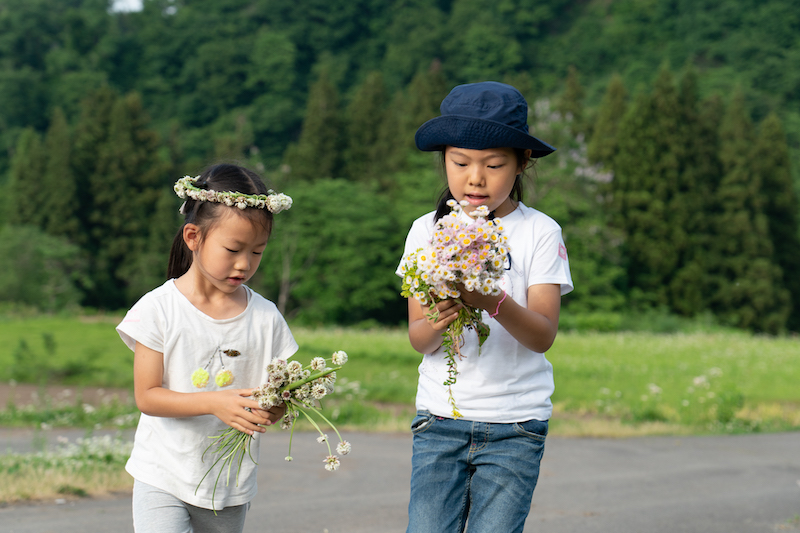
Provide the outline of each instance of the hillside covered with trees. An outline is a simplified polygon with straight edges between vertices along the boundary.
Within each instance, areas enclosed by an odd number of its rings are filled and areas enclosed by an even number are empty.
[[[295,198],[295,209],[280,214],[258,278],[251,282],[291,318],[312,323],[398,323],[406,316],[394,272],[410,221],[431,209],[443,182],[434,156],[415,151],[412,134],[422,122],[437,115],[439,103],[453,85],[495,78],[518,86],[531,104],[530,128],[560,150],[537,163],[525,201],[553,216],[564,228],[576,289],[563,303],[573,313],[635,312],[656,308],[688,317],[709,313],[722,323],[764,332],[800,331],[800,205],[800,14],[791,1],[588,0],[389,0],[145,0],[141,12],[113,12],[106,0],[0,0],[0,181],[5,189],[0,227],[0,300],[50,310],[81,306],[112,310],[124,308],[163,280],[169,243],[180,222],[171,185],[183,174],[196,174],[211,161],[235,160],[259,170],[271,185]]]

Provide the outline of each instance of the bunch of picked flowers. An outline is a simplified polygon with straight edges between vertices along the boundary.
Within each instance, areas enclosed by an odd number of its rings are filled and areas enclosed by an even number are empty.
[[[456,358],[462,359],[461,349],[464,329],[474,329],[478,335],[480,348],[489,336],[489,328],[482,320],[481,310],[465,305],[460,299],[459,284],[469,291],[477,291],[485,295],[498,295],[502,293],[500,285],[504,272],[508,249],[500,218],[488,220],[489,212],[487,206],[480,206],[472,213],[473,219],[463,216],[461,204],[452,199],[446,204],[451,207],[451,212],[436,222],[430,244],[406,255],[401,266],[403,277],[401,295],[407,298],[413,298],[430,307],[429,319],[436,314],[435,307],[437,302],[448,299],[457,300],[465,306],[460,309],[457,319],[443,332],[443,346],[448,366],[448,377],[443,384],[448,387],[448,398],[454,418],[461,418],[452,393],[452,388],[458,374]]]
[[[274,406],[285,404],[286,411],[281,421],[281,429],[291,429],[289,444],[289,454],[285,459],[292,462],[291,447],[295,421],[303,415],[319,433],[318,442],[327,444],[328,454],[323,461],[325,470],[336,471],[340,466],[339,456],[347,455],[351,450],[351,443],[342,439],[334,424],[321,413],[319,406],[320,402],[324,397],[333,392],[336,379],[336,372],[349,360],[345,351],[336,351],[329,359],[314,357],[307,366],[297,361],[272,360],[266,368],[268,374],[267,382],[253,390],[252,397],[259,402],[260,408],[267,410]],[[199,483],[197,487],[221,461],[222,465],[217,476],[212,494],[212,504],[217,485],[222,474],[227,469],[226,485],[230,482],[230,472],[234,462],[240,466],[237,471],[236,482],[238,486],[238,474],[246,452],[255,463],[249,450],[254,437],[228,426],[220,435],[208,437],[215,440],[206,450],[203,455],[211,450],[219,455]],[[327,436],[319,425],[322,421],[336,433],[339,440],[336,450],[337,455],[333,453]]]

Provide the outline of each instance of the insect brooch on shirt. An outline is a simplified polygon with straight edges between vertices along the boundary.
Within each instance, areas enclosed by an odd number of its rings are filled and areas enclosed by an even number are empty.
[[[214,378],[216,385],[220,387],[225,387],[231,385],[234,380],[234,376],[231,370],[226,368],[223,359],[223,354],[232,358],[242,355],[239,351],[232,349],[223,350],[218,347],[211,356],[205,366],[197,369],[192,373],[191,378],[192,383],[195,387],[203,389],[207,386],[210,376],[208,369],[213,362],[215,356],[218,356],[221,368]]]

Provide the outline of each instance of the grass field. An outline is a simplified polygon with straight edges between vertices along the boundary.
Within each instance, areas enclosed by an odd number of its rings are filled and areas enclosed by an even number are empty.
[[[678,334],[561,332],[548,356],[556,373],[554,432],[572,435],[613,436],[648,433],[719,433],[800,429],[800,338],[763,337],[735,331],[715,331]],[[303,362],[316,355],[328,357],[335,350],[345,350],[351,359],[339,375],[336,396],[325,406],[339,425],[370,430],[404,430],[412,414],[419,356],[410,348],[404,329],[366,330],[335,328],[294,328]],[[132,387],[132,356],[113,330],[118,317],[70,318],[45,317],[21,320],[0,320],[0,381],[64,383],[83,387]],[[8,406],[0,415],[0,423],[26,423],[24,410]],[[92,416],[75,417],[76,423],[96,425],[103,414],[93,410]],[[109,419],[120,420],[126,406],[107,406]],[[37,417],[33,422],[48,422]]]
[[[549,354],[556,375],[555,413],[551,423],[551,435],[622,437],[639,435],[723,433],[800,430],[800,339],[761,337],[740,332],[715,330],[666,334],[561,332]],[[304,362],[317,355],[327,357],[337,349],[349,353],[349,363],[338,373],[337,392],[323,407],[341,430],[406,431],[413,414],[419,356],[410,348],[405,330],[378,330],[293,328]],[[9,382],[72,385],[79,391],[99,387],[132,388],[132,356],[113,330],[119,317],[67,318],[42,317],[23,320],[0,319],[0,386]],[[0,502],[101,494],[130,488],[130,478],[122,469],[130,444],[91,438],[54,453],[12,454],[0,455]],[[39,405],[0,405],[0,425],[29,426],[132,427],[139,416],[133,403],[84,404],[80,393],[71,400],[43,397]]]

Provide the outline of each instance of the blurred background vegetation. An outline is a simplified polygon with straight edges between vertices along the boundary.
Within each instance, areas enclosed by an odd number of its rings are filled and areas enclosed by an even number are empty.
[[[563,302],[565,327],[606,331],[625,329],[633,317],[660,317],[656,329],[687,318],[771,334],[800,331],[800,206],[800,12],[792,0],[344,0],[144,0],[141,11],[115,11],[108,0],[1,0],[0,11],[0,305],[4,314],[117,311],[130,307],[141,295],[163,282],[169,244],[180,223],[172,183],[218,160],[234,160],[257,169],[273,187],[294,196],[296,208],[280,215],[253,288],[275,301],[290,320],[297,324],[398,325],[406,316],[394,273],[410,221],[431,209],[444,183],[434,155],[416,152],[412,138],[419,124],[437,115],[439,103],[453,85],[492,79],[515,84],[529,100],[531,131],[560,149],[538,163],[525,202],[553,216],[563,226],[576,288]]]

